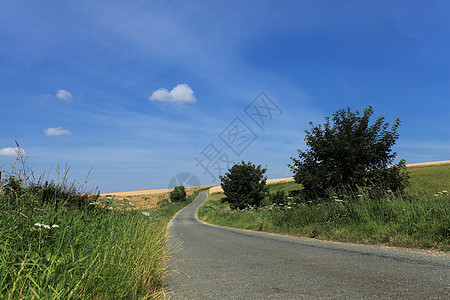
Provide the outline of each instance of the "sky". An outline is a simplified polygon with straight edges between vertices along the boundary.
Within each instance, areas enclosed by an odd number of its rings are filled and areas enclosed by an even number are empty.
[[[394,148],[398,158],[413,163],[450,159],[450,20],[448,16],[450,2],[446,1],[200,1],[42,1],[1,0],[0,5],[0,168],[9,173],[17,151],[16,141],[36,177],[45,173],[48,179],[57,178],[57,167],[70,166],[68,177],[80,183],[89,175],[85,189],[106,192],[162,188],[176,184],[217,184],[219,175],[235,162],[248,161],[266,166],[269,179],[293,176],[288,166],[298,149],[305,150],[305,130],[310,128],[309,122],[321,124],[338,109],[347,107],[361,111],[371,105],[374,110],[373,118],[383,115],[390,124],[400,118],[399,138]]]

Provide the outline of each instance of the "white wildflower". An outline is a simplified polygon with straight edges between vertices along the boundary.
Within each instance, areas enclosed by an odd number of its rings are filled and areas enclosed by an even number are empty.
[[[335,199],[336,202],[345,202],[343,200],[339,199]]]
[[[447,190],[443,190],[442,193],[447,193],[448,191]]]
[[[151,215],[147,212],[143,212],[141,213],[145,216],[149,216]]]
[[[60,227],[56,224],[52,225],[52,228],[56,228]]]
[[[363,197],[363,195],[359,194],[358,193],[358,197]]]
[[[434,194],[433,196],[438,197],[439,195],[438,194]]]
[[[39,223],[35,223],[34,226],[41,227],[43,227],[47,229],[54,228],[60,227],[58,225],[54,225],[52,226],[44,224]]]

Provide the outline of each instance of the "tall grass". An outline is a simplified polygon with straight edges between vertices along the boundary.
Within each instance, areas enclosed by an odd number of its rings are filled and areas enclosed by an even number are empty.
[[[271,204],[258,210],[250,208],[242,211],[230,211],[226,204],[219,203],[224,194],[213,194],[209,196],[208,200],[199,211],[199,217],[205,221],[220,225],[249,229],[296,235],[347,242],[390,245],[406,247],[433,248],[448,251],[450,247],[450,213],[449,208],[450,201],[449,192],[450,178],[449,174],[450,166],[440,166],[417,170],[411,170],[411,187],[406,195],[394,195],[387,191],[374,198],[362,190],[357,194],[348,194],[335,195],[331,201],[315,204],[296,203],[292,201],[284,205]],[[270,187],[272,192],[289,187],[275,185]],[[423,177],[429,178],[424,182]]]
[[[29,179],[24,171],[13,168],[13,172],[9,173],[0,195],[0,275],[0,298],[15,299],[26,298],[62,299],[81,298],[97,299],[112,298],[127,298],[132,299],[163,298],[164,270],[164,263],[166,252],[166,225],[173,215],[197,195],[191,195],[185,203],[168,203],[156,208],[140,211],[123,207],[119,209],[101,205],[96,196],[80,193],[65,181],[41,183]]]

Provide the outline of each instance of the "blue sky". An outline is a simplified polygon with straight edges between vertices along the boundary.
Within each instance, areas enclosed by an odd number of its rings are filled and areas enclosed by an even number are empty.
[[[212,184],[227,161],[249,160],[257,164],[267,165],[269,178],[290,177],[287,165],[298,149],[304,149],[304,131],[310,121],[318,125],[338,109],[348,107],[361,110],[372,104],[375,117],[383,115],[390,124],[398,117],[402,122],[395,151],[409,163],[450,159],[449,113],[450,109],[450,22],[448,18],[450,3],[446,1],[255,1],[5,1],[0,2],[0,164],[7,172],[14,158],[15,139],[19,142],[36,174],[51,170],[59,163],[71,165],[70,178],[82,181],[92,166],[87,189],[98,187],[103,192],[167,187],[171,178],[181,173],[192,173],[203,184]],[[259,107],[265,114],[263,127],[257,125],[262,119],[244,112]],[[233,129],[248,135],[235,139],[229,134]]]

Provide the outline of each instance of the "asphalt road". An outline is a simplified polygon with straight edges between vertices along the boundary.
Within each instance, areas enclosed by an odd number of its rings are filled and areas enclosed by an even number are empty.
[[[449,299],[450,255],[414,250],[324,242],[311,239],[261,233],[208,225],[196,219],[196,210],[206,198],[206,192],[202,192],[196,200],[177,214],[169,226],[169,248],[172,253],[168,261],[167,284],[166,288],[168,299],[369,299]]]

